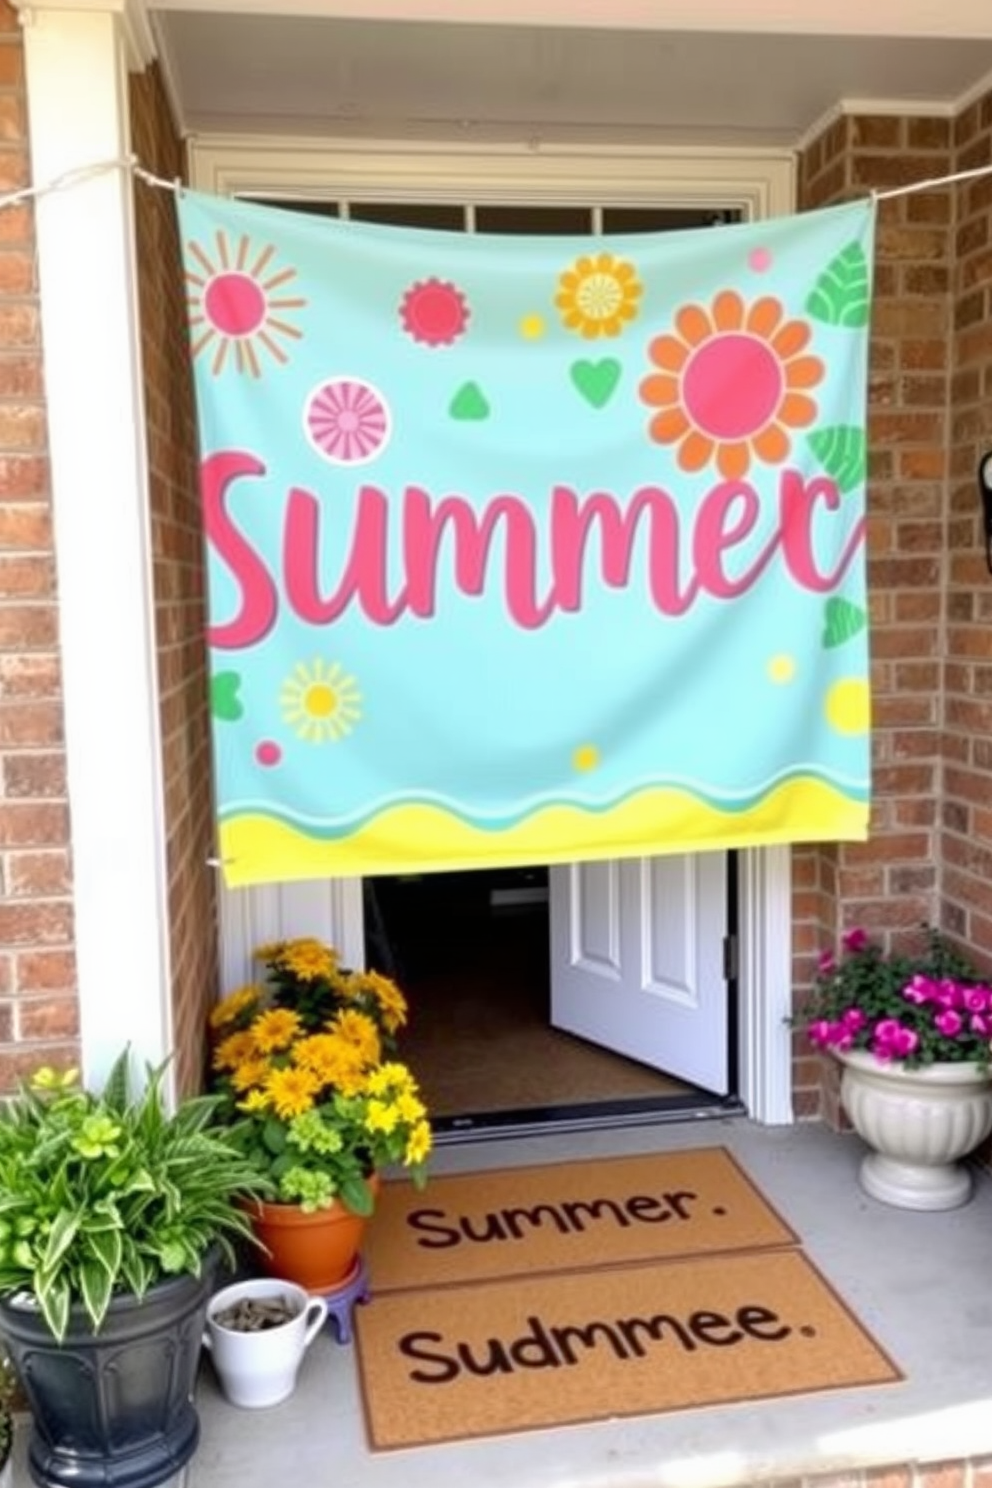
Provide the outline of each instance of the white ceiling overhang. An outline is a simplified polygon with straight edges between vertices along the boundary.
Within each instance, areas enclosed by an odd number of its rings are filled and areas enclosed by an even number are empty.
[[[215,0],[116,0],[149,23],[182,131],[192,134],[344,135],[622,142],[793,148],[837,109],[951,115],[992,83],[992,0],[812,0],[587,0]],[[99,0],[61,0],[71,8],[91,8]]]

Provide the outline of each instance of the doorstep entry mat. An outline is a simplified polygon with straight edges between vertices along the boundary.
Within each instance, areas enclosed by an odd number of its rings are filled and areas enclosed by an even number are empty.
[[[796,1250],[766,1250],[479,1283],[465,1286],[379,1295],[356,1311],[355,1324],[368,1433],[374,1449],[404,1448],[472,1437],[894,1381],[903,1377],[807,1259]]]
[[[363,1250],[373,1294],[528,1274],[606,1266],[691,1255],[794,1245],[799,1238],[770,1206],[726,1148],[715,1147],[658,1154],[433,1177],[420,1193],[408,1181],[383,1184],[373,1220],[366,1233]]]

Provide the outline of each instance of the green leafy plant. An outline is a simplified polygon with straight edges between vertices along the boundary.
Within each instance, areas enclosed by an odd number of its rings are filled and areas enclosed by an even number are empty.
[[[232,1127],[232,1139],[251,1164],[272,1182],[277,1202],[298,1203],[306,1213],[329,1207],[338,1199],[355,1214],[370,1215],[374,1202],[370,1175],[391,1163],[404,1167],[415,1184],[423,1186],[432,1137],[426,1109],[410,1069],[390,1056],[406,1016],[406,1001],[393,981],[379,974],[344,969],[334,948],[308,937],[260,947],[255,956],[266,968],[265,985],[248,985],[228,995],[212,1012],[214,1080]]]
[[[992,1032],[992,985],[932,927],[924,927],[924,947],[916,954],[886,953],[859,927],[845,933],[839,955],[828,949],[821,954],[814,986],[793,1022],[803,1027],[813,1047],[828,1051],[865,1050],[883,1063],[898,1063],[910,1068],[940,1062],[989,1063]]]
[[[200,1274],[206,1257],[216,1248],[233,1263],[233,1239],[252,1235],[240,1200],[264,1194],[267,1184],[215,1121],[219,1101],[210,1095],[187,1099],[171,1114],[166,1111],[162,1086],[166,1066],[147,1068],[140,1092],[133,1089],[128,1049],[118,1057],[100,1094],[81,1089],[76,1072],[38,1071],[0,1111],[0,1296],[29,1295],[39,1307],[54,1337],[64,1339],[72,1306],[80,1303],[97,1331],[115,1294],[144,1295],[152,1285],[172,1275]]]

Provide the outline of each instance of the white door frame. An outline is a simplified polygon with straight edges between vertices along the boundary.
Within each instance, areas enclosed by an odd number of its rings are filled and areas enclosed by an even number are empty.
[[[191,186],[213,194],[339,200],[566,203],[605,206],[659,205],[737,208],[749,219],[786,214],[794,209],[794,161],[791,152],[685,149],[605,144],[600,148],[537,144],[513,146],[438,142],[266,138],[262,136],[202,136],[190,142]],[[791,1007],[791,853],[787,845],[739,852],[740,1095],[753,1119],[764,1124],[792,1123],[791,1037],[785,1021]],[[364,914],[360,879],[347,879],[316,885],[276,885],[221,892],[221,962],[227,987],[247,979],[251,945],[280,935],[331,934],[350,965],[364,960]]]

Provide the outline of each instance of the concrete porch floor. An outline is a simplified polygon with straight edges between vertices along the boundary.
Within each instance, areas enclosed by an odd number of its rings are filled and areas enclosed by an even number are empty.
[[[881,1205],[863,1194],[855,1181],[862,1143],[815,1125],[773,1130],[730,1118],[676,1125],[486,1142],[439,1150],[432,1170],[448,1172],[693,1146],[726,1145],[799,1235],[808,1254],[907,1376],[901,1384],[611,1421],[386,1453],[367,1448],[353,1349],[338,1345],[329,1332],[319,1336],[304,1360],[296,1392],[287,1403],[269,1410],[243,1411],[225,1403],[205,1362],[198,1391],[203,1434],[199,1451],[173,1488],[267,1488],[274,1482],[364,1488],[491,1488],[510,1483],[516,1488],[704,1488],[858,1470],[888,1464],[945,1462],[992,1456],[992,1181],[980,1172],[972,1202],[957,1211],[933,1215],[908,1213]],[[29,1484],[22,1444],[17,1488]]]

